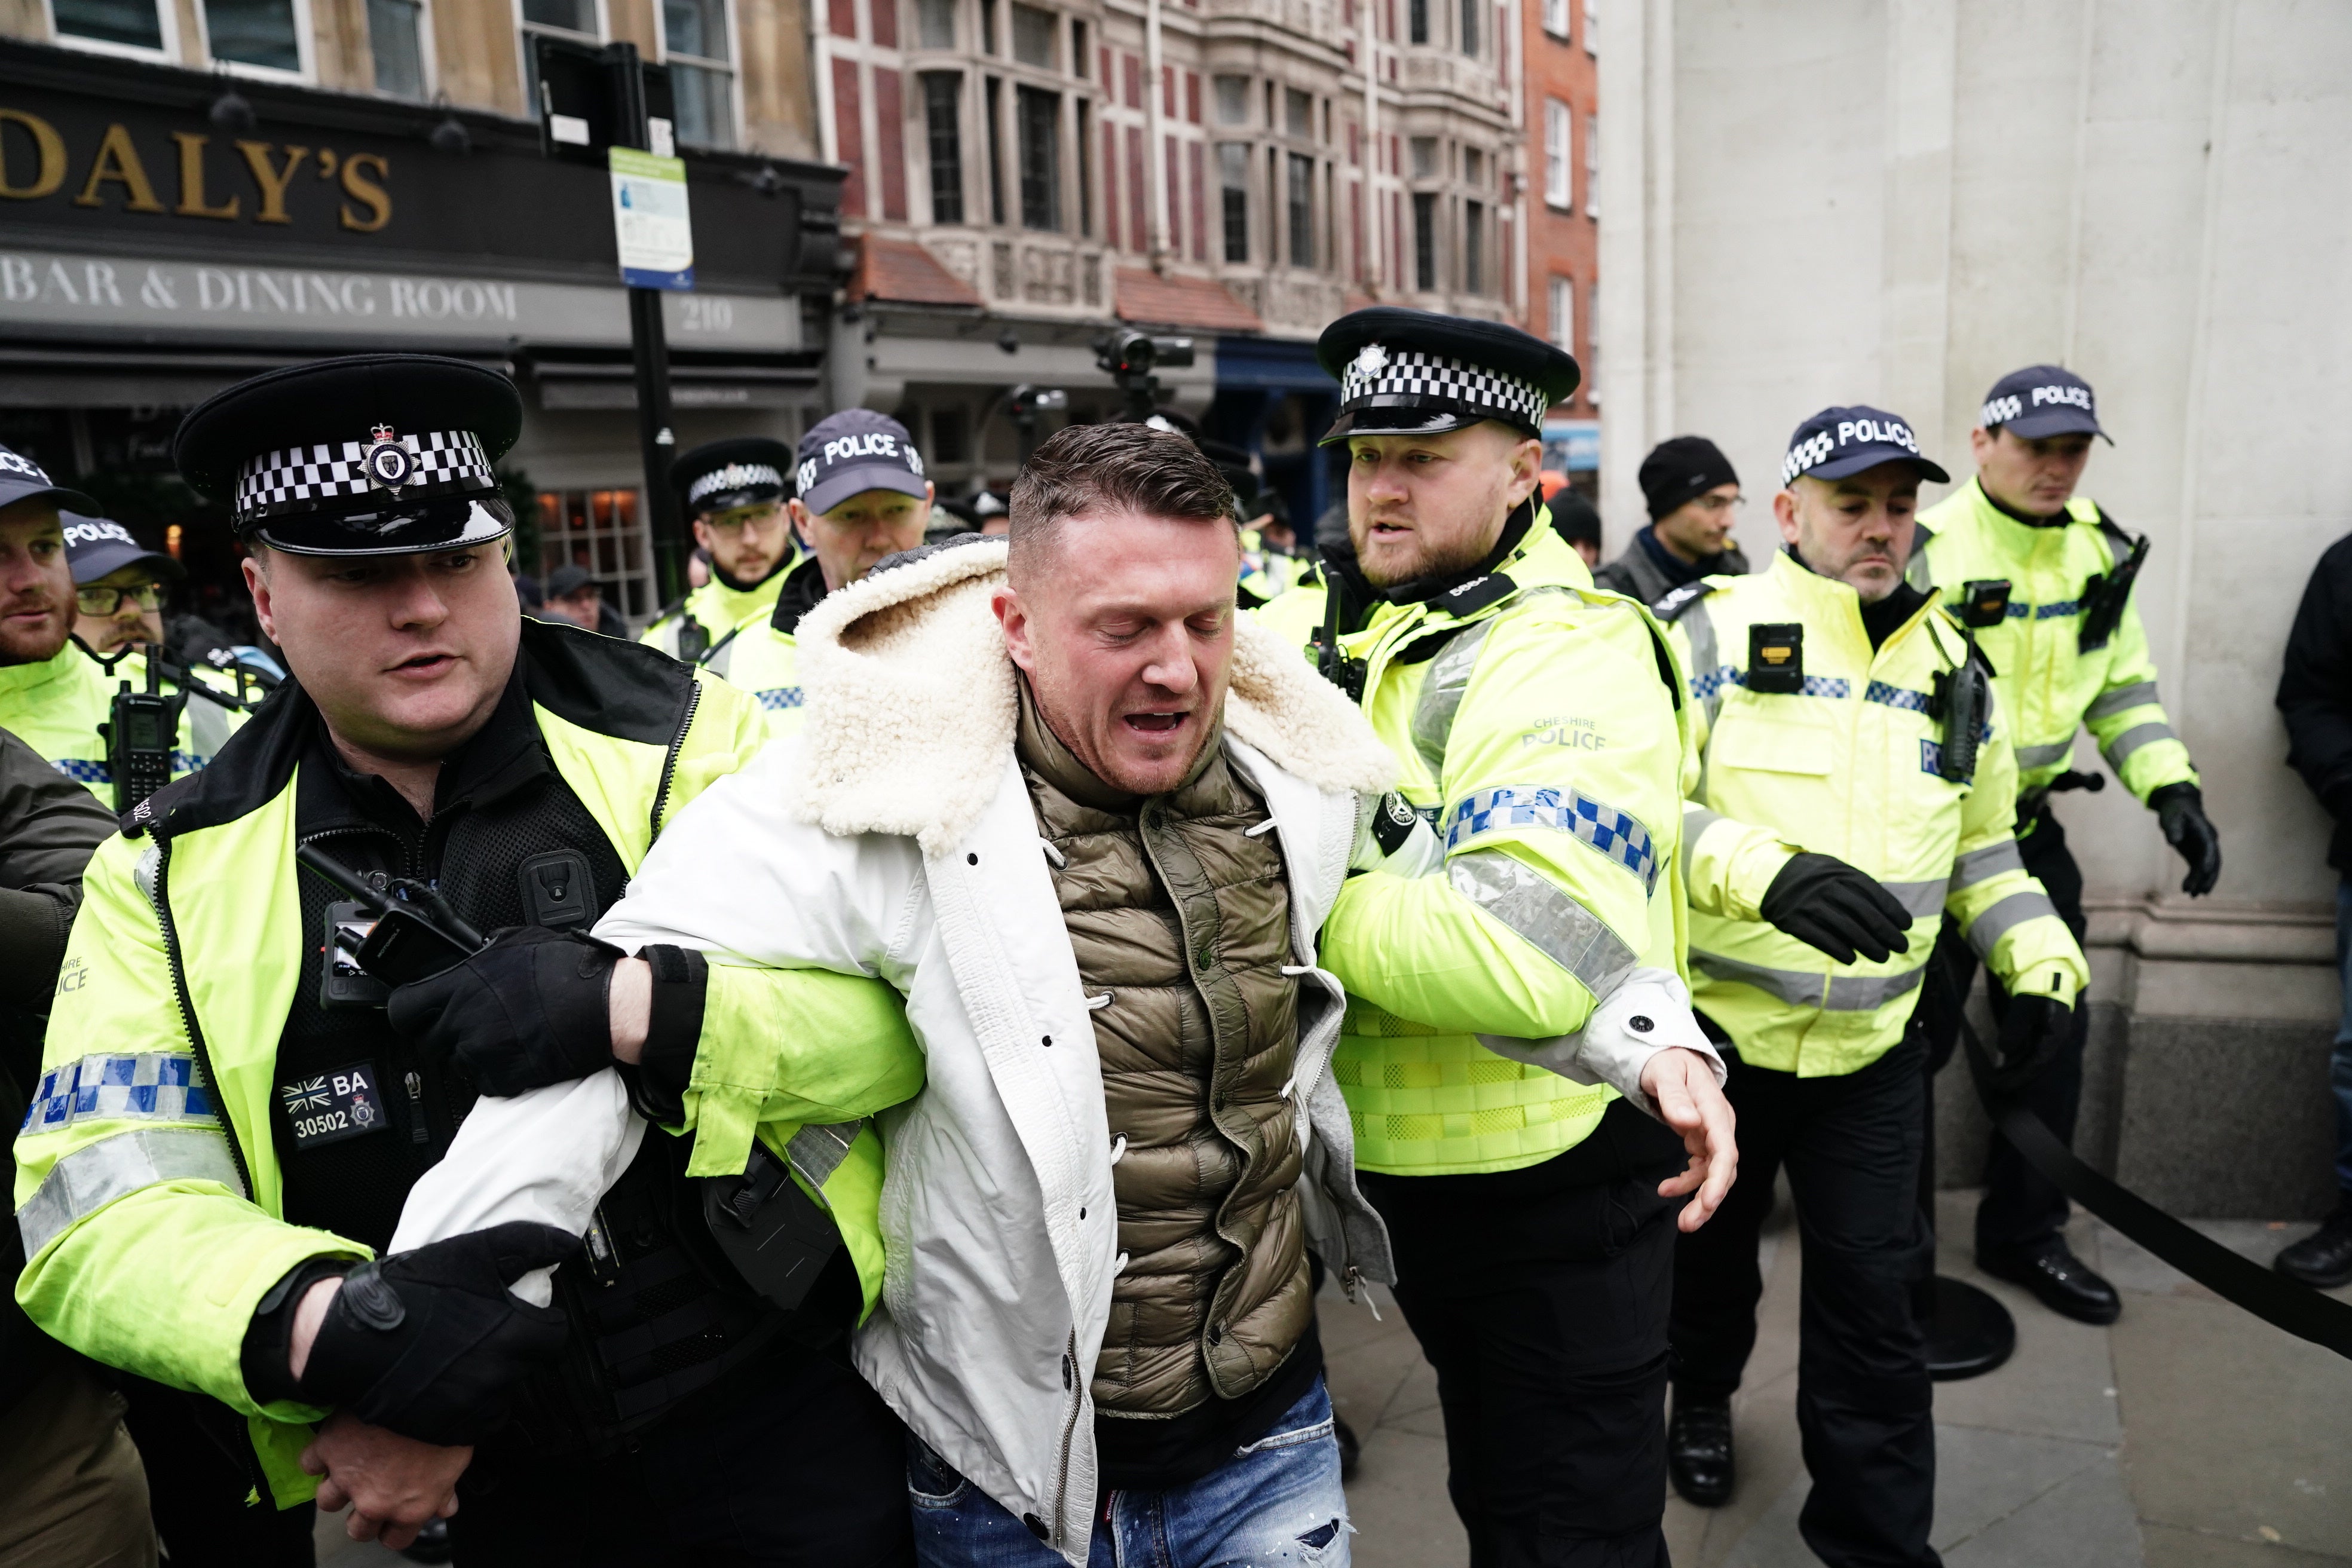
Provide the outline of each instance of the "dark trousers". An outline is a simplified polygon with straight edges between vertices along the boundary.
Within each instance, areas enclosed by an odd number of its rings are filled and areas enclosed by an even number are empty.
[[[913,1568],[913,1542],[906,1497],[904,1427],[873,1391],[841,1359],[793,1356],[748,1369],[724,1393],[680,1409],[638,1436],[635,1449],[604,1460],[512,1450],[481,1452],[458,1486],[460,1510],[449,1520],[456,1563],[462,1568],[662,1568],[723,1564],[782,1568]]]
[[[1391,1228],[1400,1273],[1395,1297],[1436,1375],[1447,1438],[1450,1496],[1469,1536],[1471,1568],[1668,1568],[1664,1537],[1665,1324],[1672,1289],[1674,1215],[1681,1205],[1654,1190],[1682,1165],[1679,1141],[1620,1102],[1584,1143],[1538,1167],[1490,1175],[1401,1177],[1362,1173],[1360,1182]]]
[[[263,1485],[245,1419],[215,1399],[125,1374],[117,1375],[128,1406],[126,1426],[146,1466],[152,1521],[174,1568],[308,1568],[315,1563],[313,1504],[278,1510]]]
[[[1986,1192],[1977,1214],[1975,1246],[1979,1254],[2036,1249],[2057,1237],[2066,1224],[2070,1207],[2063,1191],[2033,1169],[1997,1129],[1992,1134],[1986,1169]],[[2041,882],[2079,944],[2085,934],[2082,873],[2068,849],[2063,828],[2046,806],[2020,826],[2020,848],[2025,869]],[[2074,1003],[2073,1037],[2049,1067],[2025,1091],[2024,1103],[2063,1142],[2072,1144],[2081,1100],[2088,1011],[2087,993]],[[1952,964],[1956,994],[1964,997],[1974,978],[1978,960],[1948,919],[1938,940],[1937,957]],[[1988,976],[1988,998],[1996,1024],[2006,1016],[2009,997],[1997,978]]]
[[[1911,1312],[1910,1288],[1931,1266],[1931,1246],[1916,1200],[1925,1128],[1924,1045],[1909,1035],[1878,1061],[1849,1076],[1806,1079],[1747,1065],[1726,1049],[1741,1152],[1739,1180],[1707,1226],[1677,1238],[1672,1327],[1676,1399],[1723,1401],[1737,1388],[1756,1337],[1756,1307],[1762,1289],[1758,1237],[1772,1205],[1775,1172],[1785,1164],[1794,1191],[1802,1251],[1798,1412],[1803,1458],[1813,1484],[1798,1522],[1809,1547],[1832,1568],[1918,1568],[1939,1562],[1930,1546],[1935,1468],[1932,1395],[1922,1334]]]

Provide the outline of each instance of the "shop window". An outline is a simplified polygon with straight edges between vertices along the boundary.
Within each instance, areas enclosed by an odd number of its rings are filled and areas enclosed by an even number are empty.
[[[1437,287],[1436,250],[1436,195],[1433,193],[1415,193],[1412,197],[1414,250],[1416,288],[1423,292],[1433,291]]]
[[[1312,219],[1314,160],[1307,154],[1292,153],[1288,155],[1287,214],[1290,265],[1309,268],[1316,263]]]
[[[736,142],[731,49],[726,0],[662,0],[666,62],[670,69],[675,106],[677,140],[706,148],[732,149]]]
[[[1408,0],[1409,42],[1418,45],[1427,44],[1430,40],[1429,0]]]
[[[1242,76],[1220,75],[1213,78],[1213,90],[1218,124],[1227,126],[1245,126],[1249,121],[1249,79]]]
[[[964,194],[961,158],[961,73],[925,73],[920,77],[925,104],[932,223],[946,225],[964,222]]]
[[[205,0],[205,11],[210,57],[215,60],[292,74],[303,70],[300,34],[294,0]]]
[[[367,0],[366,8],[370,52],[373,59],[375,87],[380,93],[420,102],[428,97],[425,32],[422,4],[417,0]]]
[[[1486,290],[1485,268],[1486,208],[1484,203],[1470,201],[1465,203],[1463,288],[1466,293],[1482,295]]]
[[[54,25],[61,42],[95,45],[100,47],[136,51],[170,52],[174,41],[167,32],[168,14],[161,0],[53,0]]]
[[[1557,100],[1547,100],[1544,106],[1545,199],[1549,205],[1566,210],[1572,206],[1572,115],[1569,104]]]
[[[924,454],[929,467],[962,464],[971,460],[968,411],[961,407],[940,407],[933,410],[930,416],[930,445]]]
[[[1246,263],[1249,259],[1248,216],[1248,146],[1244,143],[1220,143],[1217,149],[1220,174],[1224,260],[1230,263]]]
[[[539,495],[541,563],[546,572],[566,563],[579,565],[599,583],[604,595],[635,628],[650,619],[657,607],[645,527],[640,519],[637,490],[631,489],[544,491]]]
[[[1046,69],[1054,69],[1055,63],[1055,47],[1058,17],[1054,12],[1022,4],[1012,5],[1013,55],[1019,63]]]
[[[1034,230],[1058,231],[1062,226],[1058,174],[1060,171],[1059,137],[1061,94],[1023,86],[1016,89],[1016,107],[1022,226]]]
[[[917,0],[917,28],[919,44],[924,48],[952,49],[956,47],[956,20],[957,0]]]
[[[1304,140],[1312,137],[1313,100],[1310,94],[1294,88],[1286,88],[1284,91],[1285,130],[1288,135]]]

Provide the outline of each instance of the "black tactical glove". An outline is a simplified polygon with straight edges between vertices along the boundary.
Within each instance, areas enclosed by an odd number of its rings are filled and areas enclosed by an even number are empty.
[[[1990,1076],[1991,1089],[2002,1097],[2017,1095],[2043,1073],[2070,1042],[2074,1024],[2073,1009],[2051,998],[2021,994],[2009,999],[1999,1036],[1997,1062]]]
[[[387,1021],[431,1060],[455,1059],[485,1094],[500,1097],[585,1077],[613,1063],[607,999],[611,975],[622,951],[585,935],[528,926],[500,929],[479,952],[436,973],[394,989],[387,1001]]]
[[[1800,851],[1776,877],[1759,906],[1763,919],[1789,935],[1813,946],[1841,963],[1854,963],[1858,953],[1874,963],[1908,951],[1909,912],[1874,879],[1833,857]]]
[[[560,1353],[568,1330],[562,1310],[528,1305],[507,1288],[531,1269],[557,1265],[578,1251],[579,1239],[555,1226],[517,1220],[357,1267],[346,1275],[315,1338],[298,1388],[304,1402],[349,1409],[358,1419],[440,1447],[473,1444],[502,1420],[513,1384]]]
[[[2221,864],[2218,833],[2202,808],[2201,792],[2197,785],[2184,782],[2164,786],[2149,794],[2147,804],[2158,814],[2160,826],[2166,840],[2186,861],[2189,868],[2181,889],[2193,898],[2210,892],[2216,883]]]

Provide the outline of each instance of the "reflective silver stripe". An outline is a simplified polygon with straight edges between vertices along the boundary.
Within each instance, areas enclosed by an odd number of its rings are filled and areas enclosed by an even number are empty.
[[[2152,743],[2178,739],[2176,733],[2168,723],[2153,721],[2134,726],[2107,742],[2101,750],[2110,766],[2119,771],[2126,760],[2137,752]]]
[[[812,1124],[803,1126],[786,1144],[786,1155],[791,1165],[813,1189],[820,1191],[844,1161],[865,1123],[861,1121],[837,1124]]]
[[[2020,847],[2013,837],[1957,857],[1948,886],[1951,891],[1957,891],[2006,872],[2023,869]]]
[[[2042,891],[2020,891],[2003,898],[1978,916],[1967,932],[1969,946],[1980,959],[1990,963],[1992,950],[2001,936],[2022,922],[2043,916],[2057,916],[2054,905]]]
[[[1701,674],[1712,671],[1717,667],[1717,638],[1703,596],[1687,608],[1677,620],[1685,629],[1692,654],[1690,675],[1694,680]],[[1722,687],[1718,682],[1701,701],[1711,731],[1722,703]]]
[[[1637,964],[1637,954],[1602,921],[1570,895],[1514,858],[1499,851],[1479,850],[1454,856],[1447,864],[1447,877],[1454,891],[1531,942],[1590,990],[1597,999],[1608,997]]]
[[[1691,865],[1698,839],[1713,823],[1721,820],[1721,815],[1703,807],[1686,806],[1684,816],[1682,836],[1678,858],[1683,883],[1687,893],[1690,887]]]
[[[191,695],[186,698],[185,715],[188,726],[190,748],[196,757],[207,763],[219,752],[230,733],[228,710],[199,696]]]
[[[1949,889],[1948,878],[1932,880],[1900,882],[1882,882],[1882,887],[1899,902],[1915,920],[1939,914]]]
[[[721,679],[727,678],[731,662],[733,639],[731,636],[709,651],[701,662],[702,667]]]
[[[1441,781],[1447,741],[1485,639],[1493,624],[1491,618],[1466,628],[1451,638],[1433,660],[1422,688],[1410,730],[1415,749],[1433,780]]]
[[[2073,740],[2071,736],[2064,741],[2039,746],[2021,746],[2016,749],[2016,762],[2021,770],[2028,770],[2066,761],[2072,754]]]
[[[2085,711],[2085,720],[2094,721],[2138,707],[2156,703],[2159,700],[2156,681],[2148,680],[2105,691],[2092,702]]]
[[[1904,973],[1886,975],[1825,975],[1816,972],[1786,970],[1753,964],[1692,948],[1689,958],[1694,968],[1714,980],[1751,985],[1790,1005],[1840,1012],[1872,1012],[1921,985],[1926,971],[1925,963]]]
[[[174,1180],[215,1181],[241,1197],[245,1194],[225,1135],[217,1131],[143,1128],[92,1142],[58,1159],[18,1215],[26,1258],[35,1256],[69,1226],[117,1200],[142,1188]]]

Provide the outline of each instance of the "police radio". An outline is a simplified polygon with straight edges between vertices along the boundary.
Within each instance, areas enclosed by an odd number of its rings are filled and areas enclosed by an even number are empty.
[[[2001,624],[2006,616],[2012,585],[2008,580],[1982,580],[1965,583],[1958,614],[1965,631],[1964,653],[1958,668],[1937,675],[1934,697],[1943,730],[1937,767],[1937,775],[1949,782],[1965,784],[1972,782],[1979,743],[1990,718],[1991,703],[1990,669],[1976,643],[1976,632]]]
[[[145,667],[145,691],[134,691],[128,679],[121,680],[110,705],[107,733],[108,756],[117,814],[126,814],[170,782],[173,746],[185,692],[166,697],[161,690],[158,651],[151,647]]]
[[[2078,652],[2088,653],[2105,648],[2117,627],[2149,547],[2148,536],[2139,535],[2110,573],[2089,578],[2081,595],[2084,609],[2078,642]],[[2123,533],[2101,513],[2101,521],[2111,531],[2111,538]]]

